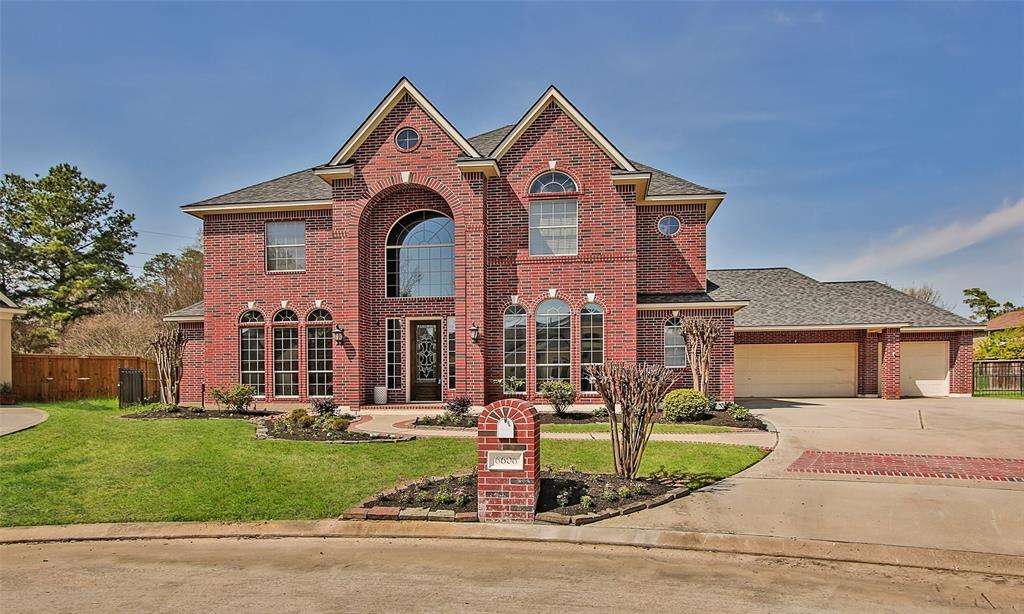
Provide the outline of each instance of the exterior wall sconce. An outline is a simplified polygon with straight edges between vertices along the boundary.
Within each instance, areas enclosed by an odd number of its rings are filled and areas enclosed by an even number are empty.
[[[475,321],[469,329],[470,337],[473,343],[477,342],[479,338],[479,334],[480,330]]]
[[[336,345],[340,346],[343,345],[345,338],[345,331],[344,327],[340,324],[335,324],[335,325],[332,331],[332,334],[335,341]]]

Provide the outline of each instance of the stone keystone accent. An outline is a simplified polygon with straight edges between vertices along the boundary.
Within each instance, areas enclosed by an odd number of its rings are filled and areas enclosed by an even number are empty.
[[[503,399],[487,405],[479,417],[477,438],[478,508],[479,520],[483,522],[507,522],[534,523],[540,488],[539,469],[540,431],[535,407],[531,403],[517,399]]]

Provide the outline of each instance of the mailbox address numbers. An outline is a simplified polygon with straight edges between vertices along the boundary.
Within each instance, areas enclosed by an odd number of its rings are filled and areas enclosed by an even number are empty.
[[[487,469],[493,471],[522,471],[524,468],[524,451],[499,451],[491,450],[487,452]]]

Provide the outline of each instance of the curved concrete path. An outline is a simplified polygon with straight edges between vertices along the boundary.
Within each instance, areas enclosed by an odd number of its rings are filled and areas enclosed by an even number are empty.
[[[47,420],[49,416],[47,412],[37,409],[12,406],[0,407],[0,436],[6,435],[33,427]]]
[[[410,422],[419,416],[411,414],[379,413],[363,412],[364,419],[352,425],[351,429],[361,431],[415,436],[419,438],[430,437],[444,437],[467,438],[476,436],[476,431],[469,429],[417,428],[409,427],[402,424]],[[778,437],[775,432],[755,431],[751,430],[720,433],[696,433],[692,434],[672,433],[656,433],[651,435],[651,441],[661,441],[687,443],[710,443],[732,445],[752,445],[768,449],[774,448]],[[610,440],[610,434],[600,432],[586,433],[541,432],[542,439],[561,440]]]

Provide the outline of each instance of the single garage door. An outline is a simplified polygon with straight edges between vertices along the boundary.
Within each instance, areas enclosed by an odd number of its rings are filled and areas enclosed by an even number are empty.
[[[851,397],[856,395],[856,369],[857,343],[795,343],[791,344],[740,344],[735,347],[736,396],[741,397]]]
[[[926,341],[911,342],[903,341],[901,345],[900,386],[901,396],[918,397],[935,397],[948,396],[949,390],[948,341]]]

